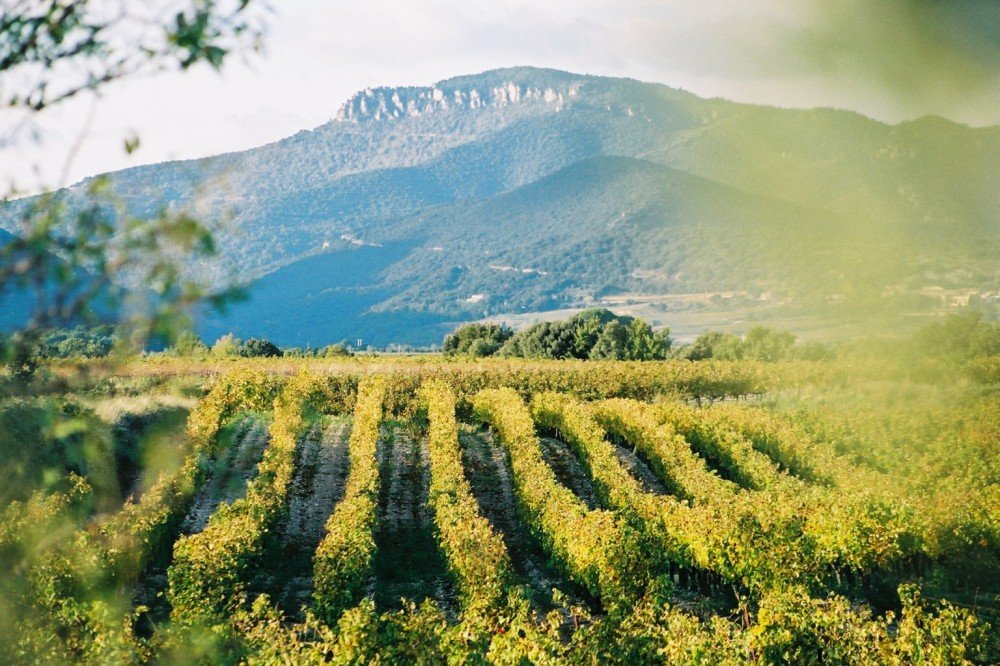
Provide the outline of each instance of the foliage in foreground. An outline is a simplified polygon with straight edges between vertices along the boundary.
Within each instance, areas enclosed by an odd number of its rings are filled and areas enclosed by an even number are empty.
[[[16,647],[14,661],[323,663],[436,661],[512,663],[988,663],[995,658],[994,633],[969,610],[948,602],[928,603],[909,581],[893,592],[897,613],[876,613],[812,570],[816,562],[786,557],[799,549],[836,556],[819,563],[837,565],[837,540],[823,541],[829,550],[811,550],[822,536],[848,534],[868,572],[899,582],[900,560],[884,556],[880,539],[913,531],[926,557],[941,557],[931,576],[989,549],[993,515],[968,511],[977,503],[996,507],[995,414],[989,400],[905,420],[882,424],[867,410],[811,411],[826,418],[792,420],[733,404],[700,408],[675,402],[650,405],[627,399],[587,402],[579,398],[615,395],[617,383],[585,373],[526,379],[514,373],[504,376],[445,374],[376,373],[351,378],[303,374],[287,379],[246,371],[221,380],[191,415],[188,464],[135,504],[87,525],[89,493],[79,484],[12,504],[0,525],[0,552],[13,569],[30,573],[5,580],[4,608],[17,621],[0,625]],[[460,613],[431,600],[385,612],[366,596],[379,513],[376,449],[382,418],[394,414],[423,423],[427,415],[431,494],[437,540],[459,589]],[[283,519],[284,499],[299,440],[317,414],[348,410],[355,414],[350,443],[352,488],[333,512],[315,561],[316,593],[300,622],[282,616],[266,595],[254,598],[245,584]],[[177,540],[170,579],[174,618],[148,626],[132,596],[146,562],[177,536],[175,517],[199,481],[198,469],[211,455],[225,420],[247,408],[273,411],[272,441],[244,498],[217,512],[201,536]],[[512,463],[513,487],[522,519],[565,577],[594,593],[587,609],[556,593],[547,614],[519,591],[513,558],[481,513],[464,473],[456,429],[463,399],[494,427]],[[826,498],[849,497],[875,478],[891,484],[871,500],[910,503],[921,483],[932,493],[919,522],[903,511],[905,531],[877,519],[855,531],[854,514]],[[583,462],[606,507],[590,510],[557,479],[539,454],[538,427],[560,434]],[[684,603],[686,590],[669,567],[689,556],[686,566],[710,568],[731,581],[746,573],[735,608],[720,611]],[[608,433],[634,444],[669,488],[669,496],[654,496],[623,472]],[[692,380],[666,366],[656,384],[647,366],[622,364],[619,370],[649,392],[646,399],[665,398],[652,387]],[[890,454],[900,423],[911,440],[897,445],[924,457],[920,468],[905,472]],[[575,398],[539,390],[560,377]],[[968,505],[962,493],[948,491],[947,479],[973,486]],[[799,530],[766,530],[768,515]],[[482,387],[486,380],[519,384],[519,389]],[[979,482],[953,468],[963,459]],[[28,524],[59,538],[48,544]],[[648,555],[657,542],[666,562]],[[793,565],[808,574],[781,576]],[[878,434],[875,446],[857,433]],[[799,521],[797,495],[808,512]],[[347,512],[355,495],[362,510]]]

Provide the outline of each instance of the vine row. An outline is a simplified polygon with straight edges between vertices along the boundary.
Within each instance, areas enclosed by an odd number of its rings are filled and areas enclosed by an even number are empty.
[[[350,469],[344,496],[327,521],[325,534],[316,551],[314,559],[314,585],[312,610],[315,615],[329,624],[334,624],[342,612],[357,602],[363,594],[371,569],[376,547],[373,533],[377,516],[380,482],[376,454],[385,401],[385,382],[382,377],[373,375],[365,378],[359,386],[353,416],[353,422],[349,443]]]

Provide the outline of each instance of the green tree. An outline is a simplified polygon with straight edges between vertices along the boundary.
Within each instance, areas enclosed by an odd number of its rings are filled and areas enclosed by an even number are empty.
[[[219,358],[229,358],[238,356],[242,345],[242,341],[231,333],[229,333],[220,337],[213,345],[211,349],[212,356]]]
[[[634,319],[627,328],[628,338],[626,348],[626,358],[633,360],[658,360],[666,358],[669,352],[671,344],[669,336],[669,328],[659,332],[654,332],[649,324],[640,319]]]
[[[459,328],[444,339],[443,352],[449,356],[462,355],[476,357],[490,356],[499,351],[503,344],[513,336],[513,332],[507,325],[487,324],[467,324]]]
[[[720,354],[734,358],[739,358],[741,341],[736,335],[710,331],[698,336],[692,344],[678,351],[678,357],[694,361],[720,357]]]
[[[540,322],[513,335],[499,351],[500,355],[511,357],[559,359],[570,358],[586,359],[591,358],[618,358],[636,360],[653,360],[667,358],[671,346],[668,328],[655,333],[647,322],[628,316],[619,316],[606,309],[591,309],[583,311],[564,321]],[[608,332],[608,325],[617,324]]]
[[[820,361],[831,360],[835,358],[835,352],[828,346],[819,342],[813,341],[797,345],[790,350],[789,357],[799,360],[812,361]]]
[[[243,357],[281,357],[282,353],[281,349],[267,339],[263,339],[251,338],[238,347],[238,354]]]
[[[317,356],[326,358],[347,357],[351,356],[352,354],[349,350],[346,343],[342,342],[337,344],[327,345],[317,352]]]
[[[625,359],[628,351],[629,330],[617,320],[606,324],[592,349],[590,351],[589,358],[595,360],[620,360]]]
[[[1000,355],[1000,325],[985,320],[980,312],[970,311],[964,313],[949,315],[940,320],[926,325],[915,334],[911,343],[912,350],[916,355],[937,358],[946,358],[961,361],[983,356]]]
[[[190,330],[186,330],[179,334],[173,348],[174,353],[180,356],[189,357],[201,356],[208,353],[208,348],[197,334]]]
[[[776,361],[785,358],[795,343],[795,336],[791,333],[762,326],[755,326],[744,335],[742,357],[748,359],[764,361]]]
[[[574,357],[579,358],[588,358],[592,349],[596,344],[607,322],[603,322],[600,317],[589,317],[580,320],[574,331],[572,352]]]
[[[574,331],[569,322],[540,322],[516,334],[509,339],[500,350],[500,355],[527,358],[538,358],[559,359],[573,357],[573,347]]]

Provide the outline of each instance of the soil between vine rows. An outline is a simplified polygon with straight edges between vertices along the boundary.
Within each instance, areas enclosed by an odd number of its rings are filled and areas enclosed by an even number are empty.
[[[639,481],[645,491],[659,495],[669,495],[667,488],[643,458],[634,450],[627,447],[615,444],[614,449],[616,455],[623,466],[635,479]]]
[[[221,437],[229,439],[229,444],[220,448],[208,477],[203,483],[181,525],[181,534],[194,534],[202,531],[213,513],[224,503],[231,503],[245,495],[247,483],[256,476],[257,466],[269,441],[266,421],[261,416],[245,414],[236,418]]]
[[[375,538],[377,549],[373,568],[374,573],[370,588],[378,608],[388,610],[400,608],[402,598],[418,603],[427,598],[434,599],[446,613],[454,617],[458,613],[457,594],[434,533],[433,512],[428,502],[430,479],[429,452],[426,438],[418,436],[414,430],[390,423],[383,426],[377,449],[381,486]]]
[[[568,488],[591,510],[603,508],[601,503],[594,490],[593,485],[583,465],[575,455],[570,446],[564,442],[550,437],[539,437],[543,460],[550,466],[559,482]]]
[[[552,590],[557,589],[567,595],[571,604],[589,606],[593,603],[584,591],[563,576],[553,564],[520,516],[517,505],[509,459],[502,445],[489,432],[476,430],[464,425],[459,435],[464,469],[479,507],[480,512],[501,535],[510,555],[515,572],[530,592],[533,603],[541,610],[546,611],[552,608]]]
[[[430,478],[428,443],[412,424],[388,423],[383,425],[377,448],[381,487],[375,537],[377,549],[368,591],[381,611],[402,608],[403,599],[418,603],[431,598],[453,619],[458,616],[457,592],[434,533],[433,511],[428,502]],[[350,469],[349,451],[350,417],[326,416],[311,427],[298,443],[294,476],[289,489],[287,517],[276,529],[264,562],[246,586],[250,599],[266,592],[291,622],[301,620],[311,598],[313,555],[324,535],[326,523],[343,495]],[[600,606],[586,591],[568,579],[550,559],[519,513],[509,459],[504,447],[490,432],[461,424],[460,439],[463,466],[482,514],[501,535],[509,551],[516,576],[529,592],[533,605],[542,613],[554,608],[553,589],[563,592],[569,604],[600,614]],[[267,421],[259,415],[243,414],[232,421],[212,470],[181,525],[181,534],[200,532],[219,505],[242,497],[268,442]],[[540,437],[541,454],[561,484],[565,485],[590,509],[603,508],[584,466],[567,443],[551,437]],[[614,445],[621,464],[650,492],[666,494],[664,486],[643,459],[625,446]],[[164,616],[170,611],[156,595],[166,590],[165,570],[148,571],[138,599],[157,608],[153,615]]]
[[[302,609],[309,603],[313,585],[313,556],[325,533],[326,522],[343,496],[350,467],[348,442],[350,433],[350,419],[343,417],[326,417],[315,424],[300,441],[296,454],[295,472],[288,493],[288,514],[279,531],[279,542],[274,555],[267,560],[274,563],[261,583],[290,619],[297,620],[302,618]]]

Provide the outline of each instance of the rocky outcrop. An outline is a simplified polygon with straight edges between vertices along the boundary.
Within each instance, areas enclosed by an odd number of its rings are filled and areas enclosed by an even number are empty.
[[[428,87],[386,88],[368,88],[357,93],[347,100],[335,116],[335,120],[341,122],[359,122],[369,120],[383,120],[417,116],[450,109],[465,109],[502,108],[514,105],[529,104],[549,106],[553,111],[559,111],[571,104],[580,94],[581,83],[576,82],[557,87],[536,87],[509,81],[487,88],[449,86],[447,82]]]

